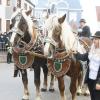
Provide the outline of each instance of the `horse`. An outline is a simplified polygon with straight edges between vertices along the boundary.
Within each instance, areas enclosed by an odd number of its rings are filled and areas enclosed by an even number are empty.
[[[86,37],[79,37],[78,28],[77,24],[75,24],[77,23],[72,20],[70,23],[71,28],[74,34],[76,34],[77,37],[79,41],[83,46],[85,48],[83,51],[81,47],[80,49],[81,49],[81,53],[83,53],[88,52],[91,46],[92,42],[92,40],[90,38]],[[87,67],[87,61],[81,61],[83,67],[82,68],[82,76],[81,83],[78,88],[77,93],[77,95],[83,95],[88,96],[90,94],[88,89],[87,84],[84,84],[85,75],[86,75],[88,65]],[[80,52],[80,50],[78,51]]]
[[[29,100],[29,93],[28,84],[27,69],[30,67],[34,69],[34,81],[36,88],[36,100],[41,100],[40,91],[40,65],[43,69],[44,75],[44,86],[43,90],[46,91],[47,87],[47,76],[48,72],[47,65],[46,66],[47,59],[34,56],[32,53],[32,51],[37,52],[42,54],[43,53],[42,46],[43,46],[39,38],[38,39],[38,34],[37,27],[35,27],[34,22],[31,18],[30,16],[31,12],[31,10],[26,11],[21,9],[19,9],[12,15],[11,20],[11,26],[10,24],[11,29],[10,32],[12,32],[12,36],[11,37],[10,42],[13,48],[13,55],[15,66],[14,77],[16,77],[17,76],[19,71],[21,72],[23,85],[24,85],[24,94],[22,98],[24,100]],[[39,45],[40,44],[42,45]]]
[[[88,66],[88,62],[86,61],[81,61],[82,65],[82,78],[77,91],[77,95],[83,95],[88,96],[90,93],[88,89],[87,84],[84,83],[87,70]],[[90,38],[86,37],[80,37],[82,38],[78,37],[79,38],[79,42],[82,44],[85,49],[86,50],[82,50],[84,51],[80,53],[90,52],[89,51],[92,44],[92,40]]]
[[[44,55],[48,57],[48,68],[54,76],[56,76],[58,80],[58,84],[60,92],[61,98],[60,100],[66,100],[66,97],[64,91],[65,90],[64,79],[63,77],[66,75],[68,75],[71,79],[70,87],[70,91],[72,95],[72,100],[76,100],[76,95],[77,89],[81,81],[82,75],[81,63],[75,59],[74,52],[72,51],[79,51],[79,48],[83,48],[84,49],[80,42],[78,38],[76,38],[76,34],[73,34],[70,27],[65,19],[66,19],[66,13],[65,15],[59,18],[55,15],[52,15],[48,16],[45,22],[45,27],[47,31],[47,37],[45,37],[45,38]]]

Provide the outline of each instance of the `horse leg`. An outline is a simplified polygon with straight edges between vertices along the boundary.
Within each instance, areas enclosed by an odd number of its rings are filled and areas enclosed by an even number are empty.
[[[82,87],[83,83],[82,85],[83,81],[82,83],[83,79],[83,71],[81,71],[79,76],[78,79],[78,84],[77,95],[81,95],[82,93]]]
[[[84,92],[83,90],[83,92],[84,96],[89,96],[90,94],[87,84],[84,84],[83,87]]]
[[[49,90],[50,92],[54,92],[54,75],[51,74],[51,77]]]
[[[34,66],[34,81],[36,88],[36,100],[41,100],[40,91],[40,66]]]
[[[76,100],[76,95],[78,84],[78,78],[74,77],[71,78],[70,91],[72,95],[72,100]]]
[[[44,77],[43,88],[41,88],[42,93],[43,92],[47,91],[47,82],[48,70],[47,65],[45,65],[41,68],[43,68]]]
[[[59,91],[60,89],[61,100],[66,100],[66,97],[64,91],[65,93],[65,91],[64,78],[63,77],[59,77],[58,79]]]
[[[24,87],[24,94],[22,99],[25,100],[29,100],[29,95],[28,84],[27,71],[25,70],[20,70],[22,75],[22,80]]]

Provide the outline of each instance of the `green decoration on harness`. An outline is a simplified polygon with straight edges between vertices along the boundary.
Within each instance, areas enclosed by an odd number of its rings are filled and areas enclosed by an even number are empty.
[[[62,68],[62,63],[55,61],[57,62],[54,62],[55,71],[58,72],[60,72]]]
[[[20,53],[19,56],[19,63],[23,65],[25,65],[27,62],[27,57],[24,53]]]

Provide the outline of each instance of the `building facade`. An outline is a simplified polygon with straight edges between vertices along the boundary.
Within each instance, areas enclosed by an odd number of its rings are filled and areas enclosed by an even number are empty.
[[[36,9],[35,13],[36,11],[35,15],[39,18],[41,18],[41,17],[43,13],[44,9],[50,9],[50,12],[53,13],[61,14],[61,15],[66,13],[67,17],[67,19],[70,23],[71,20],[77,21],[75,22],[78,22],[81,16],[82,10],[80,3],[80,1],[78,0],[38,0],[38,2],[35,8],[36,8]]]
[[[10,21],[11,16],[16,9],[18,8],[27,9],[25,10],[32,9],[32,14],[34,14],[34,10],[35,6],[30,0],[0,0],[0,33],[3,33],[9,31]]]

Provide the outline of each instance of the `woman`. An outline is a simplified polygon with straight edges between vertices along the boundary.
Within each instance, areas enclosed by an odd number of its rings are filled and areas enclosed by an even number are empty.
[[[88,68],[86,76],[85,83],[89,84],[88,85],[89,90],[90,92],[91,100],[100,100],[100,31],[97,31],[93,37],[92,35],[93,39],[93,43],[89,52],[89,53],[82,54],[78,53],[75,54],[76,58],[79,60],[86,61],[87,59],[89,67]]]

